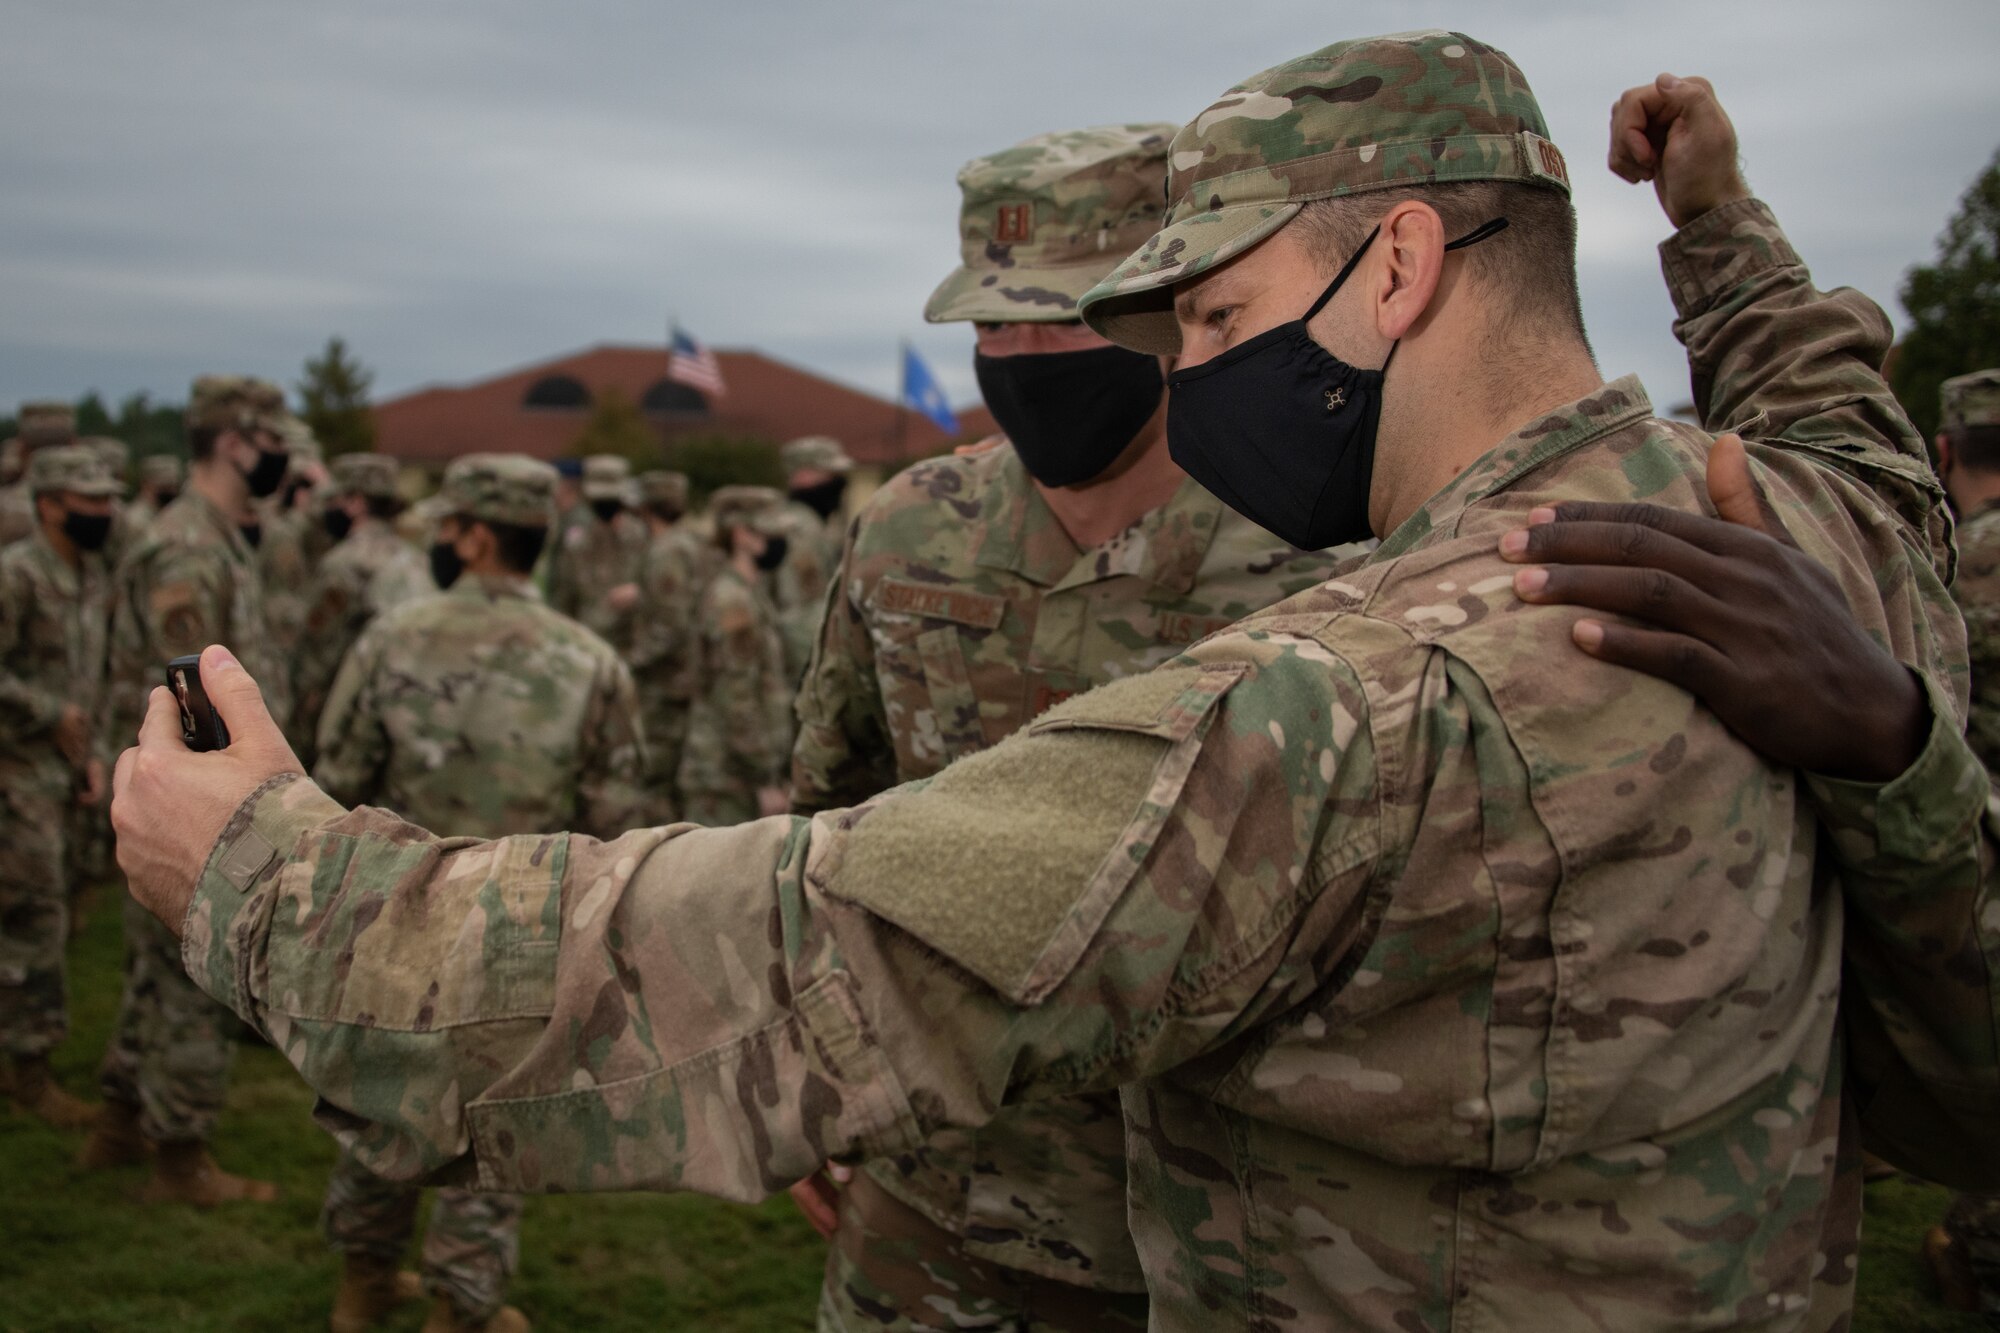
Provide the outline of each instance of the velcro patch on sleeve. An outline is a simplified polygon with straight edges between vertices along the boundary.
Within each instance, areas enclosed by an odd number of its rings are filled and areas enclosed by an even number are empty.
[[[907,614],[990,630],[999,627],[1008,605],[1003,597],[952,587],[885,578],[876,585],[873,601],[876,610],[886,613]]]
[[[830,896],[857,904],[903,929],[1018,1003],[1039,1003],[1067,977],[1145,860],[1178,800],[1217,705],[1247,667],[1232,665],[1161,669],[1099,688],[1059,705],[1020,735],[950,766],[919,791],[884,799],[855,824],[843,848],[809,869],[809,876]]]

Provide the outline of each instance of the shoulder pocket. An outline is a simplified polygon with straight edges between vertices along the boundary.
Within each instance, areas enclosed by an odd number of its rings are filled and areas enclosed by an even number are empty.
[[[807,874],[814,887],[893,923],[1019,1004],[1038,1004],[1067,977],[1145,861],[1181,794],[1220,702],[1248,668],[1246,663],[1165,668],[1108,685],[1060,704],[1006,743],[948,767],[924,787],[862,809],[846,838],[816,839]]]

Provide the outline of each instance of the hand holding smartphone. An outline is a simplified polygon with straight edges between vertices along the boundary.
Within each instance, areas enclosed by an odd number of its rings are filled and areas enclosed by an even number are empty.
[[[227,748],[230,743],[228,730],[208,699],[201,682],[199,654],[192,654],[174,658],[166,665],[166,683],[175,696],[178,706],[184,743],[192,750],[204,752]]]

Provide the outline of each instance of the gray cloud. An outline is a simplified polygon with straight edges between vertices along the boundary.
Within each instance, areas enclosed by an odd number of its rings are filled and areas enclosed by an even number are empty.
[[[1445,20],[1507,48],[1530,74],[1577,177],[1586,314],[1606,372],[1640,371],[1662,406],[1686,394],[1652,247],[1668,230],[1647,192],[1618,184],[1601,169],[1606,112],[1617,91],[1667,68],[1714,78],[1741,131],[1752,182],[1775,206],[1823,283],[1853,283],[1891,309],[1902,269],[1926,256],[1956,198],[1995,147],[2000,12],[1988,0],[1886,7],[1873,0],[1823,0],[1809,9],[1739,3],[1464,4],[1448,17],[1392,3],[1327,6],[1282,0],[1232,6],[1027,0],[983,8],[935,3],[667,5],[637,0],[362,2],[310,9],[233,0],[40,0],[11,6],[0,83],[0,401],[97,389],[178,396],[198,370],[250,370],[289,381],[329,332],[345,334],[389,394],[426,382],[466,380],[594,342],[660,339],[670,314],[713,345],[751,345],[882,392],[893,388],[895,343],[912,338],[960,399],[972,398],[968,332],[922,325],[921,301],[955,261],[953,172],[965,158],[1051,128],[1134,119],[1184,120],[1249,73],[1340,37]]]

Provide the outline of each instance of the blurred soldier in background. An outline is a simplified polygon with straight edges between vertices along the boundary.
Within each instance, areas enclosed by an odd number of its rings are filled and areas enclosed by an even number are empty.
[[[772,599],[779,615],[789,680],[796,682],[802,677],[823,615],[826,590],[838,561],[845,527],[843,504],[853,463],[839,441],[827,436],[809,436],[790,441],[781,448],[781,462],[787,474],[788,496],[782,511],[783,531],[788,543],[786,558],[773,577]]]
[[[22,470],[11,483],[0,488],[0,548],[28,536],[37,529],[39,523],[24,472],[29,459],[38,448],[73,443],[76,438],[75,414],[70,404],[54,401],[31,401],[22,403],[17,416],[15,437],[9,442]]]
[[[247,534],[258,552],[258,564],[266,598],[266,613],[274,643],[289,672],[293,668],[302,639],[309,591],[318,560],[331,545],[318,517],[318,497],[328,477],[320,447],[303,422],[288,415],[284,429],[289,465],[281,490],[258,507],[259,522],[255,534]]]
[[[1971,697],[1965,734],[1991,776],[2000,776],[2000,369],[1988,369],[1949,379],[1942,386],[1941,431],[1936,440],[1939,470],[1956,513],[1959,562],[1952,592],[1965,621],[1971,673]],[[2000,1194],[1962,1193],[1955,1198],[1943,1222],[1926,1237],[1925,1252],[1949,1308],[2000,1319]]]
[[[444,591],[388,609],[366,628],[340,668],[321,725],[316,781],[348,800],[376,804],[436,827],[482,837],[577,825],[608,837],[643,822],[637,706],[628,670],[597,636],[546,606],[529,580],[554,517],[554,470],[522,455],[463,456],[445,471],[433,563]],[[502,1299],[518,1257],[519,1197],[447,1188],[439,1192],[423,1250],[423,1284],[435,1298],[427,1333],[464,1329],[525,1330],[529,1322]],[[327,1236],[346,1256],[332,1321],[333,1333],[356,1333],[373,1325],[415,1285],[396,1271],[413,1232],[420,1189],[383,1180],[344,1153],[329,1183],[324,1215]],[[389,460],[372,455],[337,459],[348,495],[381,492]],[[369,524],[392,542],[379,513],[357,520],[355,531],[327,560],[328,572]]]
[[[688,713],[685,744],[678,775],[682,818],[706,825],[728,825],[783,811],[786,762],[791,731],[792,685],[785,669],[776,613],[762,587],[764,577],[779,567],[788,552],[781,511],[783,496],[771,487],[725,486],[712,496],[709,509],[718,557],[697,604],[694,691]]]
[[[153,454],[142,459],[139,466],[138,495],[124,508],[125,518],[137,538],[144,535],[160,511],[177,496],[183,483],[184,465],[179,457],[169,454]]]
[[[615,455],[594,455],[584,460],[581,493],[588,517],[581,517],[561,533],[562,549],[554,555],[550,571],[549,602],[559,611],[583,623],[621,652],[629,650],[639,567],[648,539],[644,523],[627,511],[636,499],[629,462]]]
[[[793,762],[794,809],[804,813],[853,805],[999,741],[1066,696],[1158,665],[1198,638],[1330,575],[1340,553],[1302,553],[1236,514],[1178,470],[1166,453],[1164,380],[1158,358],[1114,347],[1078,323],[1075,302],[1152,232],[1162,214],[1171,124],[1142,124],[1044,135],[968,164],[960,171],[962,266],[944,280],[925,309],[928,320],[976,322],[979,378],[987,403],[1014,443],[917,464],[884,485],[858,517],[834,578],[838,588],[799,698],[800,736]],[[835,1327],[924,1326],[944,1311],[968,1325],[1029,1319],[1046,1328],[1145,1327],[1146,1298],[1125,1215],[1124,1133],[1116,1094],[1010,1109],[983,1130],[938,1135],[916,1152],[869,1165],[843,1196],[822,1302]],[[821,1176],[793,1194],[826,1227],[834,1199]]]
[[[68,1034],[65,960],[69,889],[76,855],[74,809],[102,809],[107,792],[105,752],[126,738],[106,735],[101,710],[109,611],[108,574],[102,553],[111,529],[111,507],[119,486],[94,452],[79,445],[57,445],[36,450],[25,478],[39,520],[36,533],[0,551],[0,1048],[12,1059],[11,1095],[21,1107],[60,1129],[88,1125],[94,1110],[60,1089],[50,1073],[48,1055]]]
[[[249,377],[203,376],[193,383],[186,420],[193,472],[187,487],[160,515],[115,574],[109,672],[109,734],[121,741],[135,732],[151,688],[162,683],[164,663],[216,641],[230,642],[274,684],[273,708],[288,709],[288,670],[270,633],[251,533],[259,524],[254,502],[277,493],[290,467],[285,434],[291,422],[278,386]],[[105,1106],[82,1159],[86,1167],[108,1167],[142,1160],[150,1147],[157,1149],[155,1172],[143,1198],[208,1206],[232,1200],[271,1201],[278,1193],[273,1185],[228,1174],[217,1166],[206,1148],[225,1097],[232,1053],[227,1014],[188,982],[173,934],[128,897],[125,913],[125,978],[116,1031],[100,1073]]]
[[[689,495],[688,477],[678,472],[650,471],[638,477],[642,513],[651,534],[638,577],[638,601],[628,661],[633,672],[647,748],[646,790],[649,822],[664,823],[679,819],[678,774],[686,734],[689,703],[694,691],[696,605],[714,552],[684,521]]]
[[[397,490],[398,464],[381,453],[343,454],[332,462],[330,492],[322,505],[321,525],[334,544],[318,565],[309,593],[301,643],[294,657],[294,718],[290,733],[308,764],[320,714],[341,661],[364,627],[382,612],[435,589],[424,556],[397,534],[393,525],[405,507]]]

